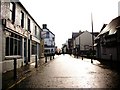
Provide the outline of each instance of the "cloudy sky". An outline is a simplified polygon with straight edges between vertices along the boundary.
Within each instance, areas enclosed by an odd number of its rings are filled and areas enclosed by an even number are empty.
[[[56,37],[56,45],[59,47],[61,47],[62,44],[66,42],[67,39],[72,37],[72,32],[78,32],[79,30],[84,31],[86,30],[91,32],[92,31],[91,26],[91,12],[93,16],[94,30],[94,32],[99,32],[103,24],[106,23],[106,24],[108,23],[114,18],[118,16],[118,1],[120,1],[120,0],[20,0],[21,2],[28,11],[37,22],[40,26],[42,29],[42,24],[46,24],[48,25],[48,29],[54,33]]]

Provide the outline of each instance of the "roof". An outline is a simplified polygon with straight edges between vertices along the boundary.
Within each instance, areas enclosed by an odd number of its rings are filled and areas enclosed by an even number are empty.
[[[107,24],[103,24],[102,29],[101,27],[100,33],[101,33],[103,29],[107,26]],[[99,39],[99,32],[98,34],[95,38],[95,40]]]
[[[111,35],[116,33],[117,31],[117,27],[119,27],[120,25],[120,16],[119,16],[114,19],[107,25],[106,26],[100,33],[98,36],[102,35],[103,34],[108,32],[108,35]]]
[[[72,38],[76,38],[79,34],[78,32],[72,32]]]
[[[93,34],[95,37],[100,33],[98,32],[93,32]],[[91,33],[92,35],[92,32],[90,32]]]
[[[72,38],[75,38],[82,34],[84,32],[78,31],[80,32],[72,32]]]
[[[107,25],[108,24],[103,24],[103,26],[100,31],[101,32]]]
[[[55,34],[46,27],[45,30],[49,30],[47,31],[49,32],[55,36]],[[42,30],[44,31],[43,27]]]

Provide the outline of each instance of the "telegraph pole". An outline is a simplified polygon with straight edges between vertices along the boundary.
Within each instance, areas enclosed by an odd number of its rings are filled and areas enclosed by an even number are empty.
[[[94,41],[93,28],[93,17],[91,12],[91,21],[92,31],[92,58],[94,56]],[[93,61],[91,57],[91,63],[93,63]]]

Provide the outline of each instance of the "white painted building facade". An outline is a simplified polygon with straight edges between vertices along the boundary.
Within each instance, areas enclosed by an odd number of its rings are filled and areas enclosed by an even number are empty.
[[[43,31],[42,36],[44,39],[44,54],[51,55],[55,55],[55,35],[47,28],[47,24],[43,24]]]
[[[6,2],[2,1],[1,4],[1,12],[2,26],[0,28],[0,42],[1,40],[0,47],[0,62],[2,65],[2,72],[6,72],[14,69],[13,61],[14,63],[13,58],[17,58],[17,68],[19,68],[24,65],[34,62],[35,62],[35,55],[37,55],[37,58],[39,61],[40,57],[40,37],[41,39],[40,32],[43,30],[40,27],[28,12],[20,2],[9,2],[11,1]]]
[[[78,51],[79,53],[82,52],[90,50],[92,47],[92,34],[90,32],[86,31],[85,31],[81,33],[75,38],[76,39],[72,42],[75,42],[73,44],[74,46],[72,47],[76,48],[77,51],[76,52]]]

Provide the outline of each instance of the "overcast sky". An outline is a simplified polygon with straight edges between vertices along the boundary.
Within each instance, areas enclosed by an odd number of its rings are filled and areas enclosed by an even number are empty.
[[[72,37],[72,32],[78,32],[79,30],[84,31],[86,30],[90,32],[92,31],[91,26],[91,11],[93,16],[94,32],[99,32],[101,28],[104,23],[107,24],[113,19],[118,16],[118,1],[120,1],[120,0],[20,0],[21,2],[31,15],[37,22],[40,26],[42,29],[42,24],[47,24],[49,30],[53,32],[55,34],[56,42],[56,46],[61,47],[62,44],[66,42],[67,39]]]

